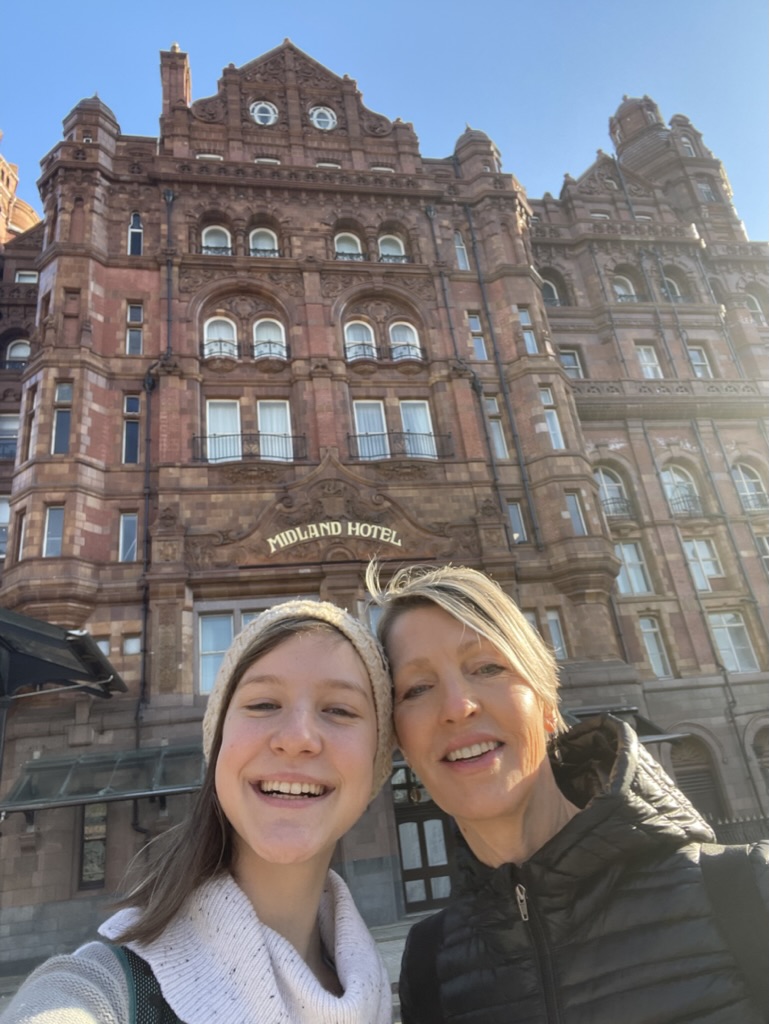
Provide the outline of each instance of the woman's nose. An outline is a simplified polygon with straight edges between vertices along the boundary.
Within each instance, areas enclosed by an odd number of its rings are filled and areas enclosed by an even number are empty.
[[[313,711],[305,708],[285,708],[276,724],[272,737],[272,746],[274,750],[293,755],[304,753],[317,753],[322,745],[320,733]]]
[[[473,688],[462,675],[450,675],[443,680],[441,712],[443,720],[448,723],[462,721],[474,715],[479,709],[480,705]]]

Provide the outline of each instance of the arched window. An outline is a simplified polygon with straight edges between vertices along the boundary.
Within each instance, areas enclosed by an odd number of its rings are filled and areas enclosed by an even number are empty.
[[[378,239],[379,257],[379,262],[400,263],[404,263],[408,261],[402,240],[396,236],[392,235],[383,235]]]
[[[8,370],[21,370],[26,366],[29,359],[31,350],[29,341],[25,339],[20,339],[13,342],[7,347],[4,364],[4,368]]]
[[[670,510],[673,515],[680,515],[689,516],[702,514],[702,503],[694,479],[686,469],[678,465],[670,464],[661,473],[661,481]]]
[[[677,282],[672,278],[666,276],[664,279],[664,286],[668,301],[675,302],[679,302],[683,300],[681,290]]]
[[[739,463],[732,467],[731,474],[743,507],[744,511],[757,511],[769,508],[769,496],[758,472],[748,465]]]
[[[264,257],[276,257],[280,255],[277,236],[273,231],[265,228],[259,228],[252,231],[249,238],[249,250],[251,256]]]
[[[613,471],[599,466],[594,472],[594,477],[599,487],[600,498],[603,510],[606,516],[610,518],[624,518],[632,516],[632,507],[627,495],[624,484],[620,477]]]
[[[353,321],[346,324],[344,329],[345,343],[345,353],[347,360],[364,359],[376,359],[377,355],[373,331],[369,324],[362,321]]]
[[[462,233],[458,230],[454,232],[454,243],[457,266],[458,270],[469,270],[470,266],[469,259]]]
[[[715,203],[720,202],[720,197],[715,186],[711,180],[707,179],[698,179],[695,183],[700,201],[707,203]]]
[[[143,228],[141,216],[138,212],[133,212],[130,217],[128,235],[128,254],[134,256],[141,256],[143,251]]]
[[[203,353],[206,358],[218,356],[222,357],[237,358],[238,354],[237,335],[235,324],[230,320],[220,317],[208,319],[204,328],[204,340]]]
[[[339,260],[352,261],[364,261],[364,256],[362,251],[361,242],[357,236],[348,232],[336,234],[334,241],[335,251],[335,258]]]
[[[547,279],[543,279],[542,290],[543,299],[546,306],[556,307],[561,305],[561,300],[558,289],[552,281]]]
[[[287,350],[284,327],[279,321],[272,319],[261,319],[254,324],[254,341],[253,352],[254,358],[265,358],[269,357],[287,359]]]
[[[710,820],[723,821],[728,817],[710,750],[701,740],[692,735],[673,744],[671,751],[671,762],[676,783],[700,813]]]
[[[682,135],[680,140],[682,149],[687,156],[692,157],[696,157],[696,152],[693,144],[690,138],[686,135]]]
[[[422,359],[422,354],[417,331],[412,325],[404,322],[392,323],[389,329],[389,334],[391,346],[391,356],[392,360],[415,359]]]
[[[762,305],[758,298],[752,292],[745,292],[745,304],[749,311],[754,322],[761,326],[766,326],[767,322]]]
[[[221,226],[211,226],[204,229],[202,233],[202,253],[206,255],[232,255],[231,237],[229,231],[225,228]]]
[[[615,275],[612,279],[612,286],[616,300],[619,302],[637,302],[638,300],[634,286],[630,279],[622,275]]]

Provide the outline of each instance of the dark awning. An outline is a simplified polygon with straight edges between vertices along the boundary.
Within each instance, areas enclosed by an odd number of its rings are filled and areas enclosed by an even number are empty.
[[[0,802],[0,814],[27,812],[49,808],[173,795],[196,791],[202,784],[205,768],[201,744],[197,742],[185,745],[144,748],[120,751],[106,751],[28,761],[23,766],[19,777],[5,799]]]
[[[97,697],[109,697],[112,691],[127,692],[127,686],[89,634],[84,631],[68,629],[0,608],[0,698],[14,699],[50,686],[77,688]]]

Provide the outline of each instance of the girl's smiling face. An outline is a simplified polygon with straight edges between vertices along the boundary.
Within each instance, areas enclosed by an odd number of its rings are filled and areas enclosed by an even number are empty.
[[[224,716],[221,746],[215,767],[215,786],[219,802],[234,831],[234,871],[236,878],[258,867],[260,862],[291,864],[317,860],[326,869],[338,839],[358,820],[370,800],[377,735],[374,701],[366,668],[351,643],[338,633],[323,629],[301,632],[285,640],[251,664],[237,686]]]

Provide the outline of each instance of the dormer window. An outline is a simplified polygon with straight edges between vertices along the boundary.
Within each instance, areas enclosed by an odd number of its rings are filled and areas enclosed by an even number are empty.
[[[364,257],[359,238],[351,233],[340,233],[334,238],[335,258],[339,260],[354,261],[363,261]]]
[[[387,263],[407,263],[408,259],[405,253],[403,242],[397,236],[391,235],[383,235],[378,239],[379,257],[379,261]]]
[[[310,109],[309,116],[311,123],[317,128],[322,131],[332,131],[337,125],[337,117],[334,111],[330,107],[322,106],[317,106]]]
[[[681,136],[681,147],[686,155],[690,157],[696,157],[696,152],[691,140],[688,136],[685,135]]]
[[[249,250],[251,256],[264,257],[277,257],[280,255],[277,237],[273,231],[264,228],[260,228],[251,232],[249,240]]]
[[[250,112],[253,119],[259,126],[269,126],[275,124],[278,119],[278,108],[271,102],[264,100],[258,100],[253,103],[250,108]]]
[[[202,248],[201,250],[204,255],[232,255],[231,239],[229,232],[226,228],[219,226],[212,226],[204,229],[202,235]]]

